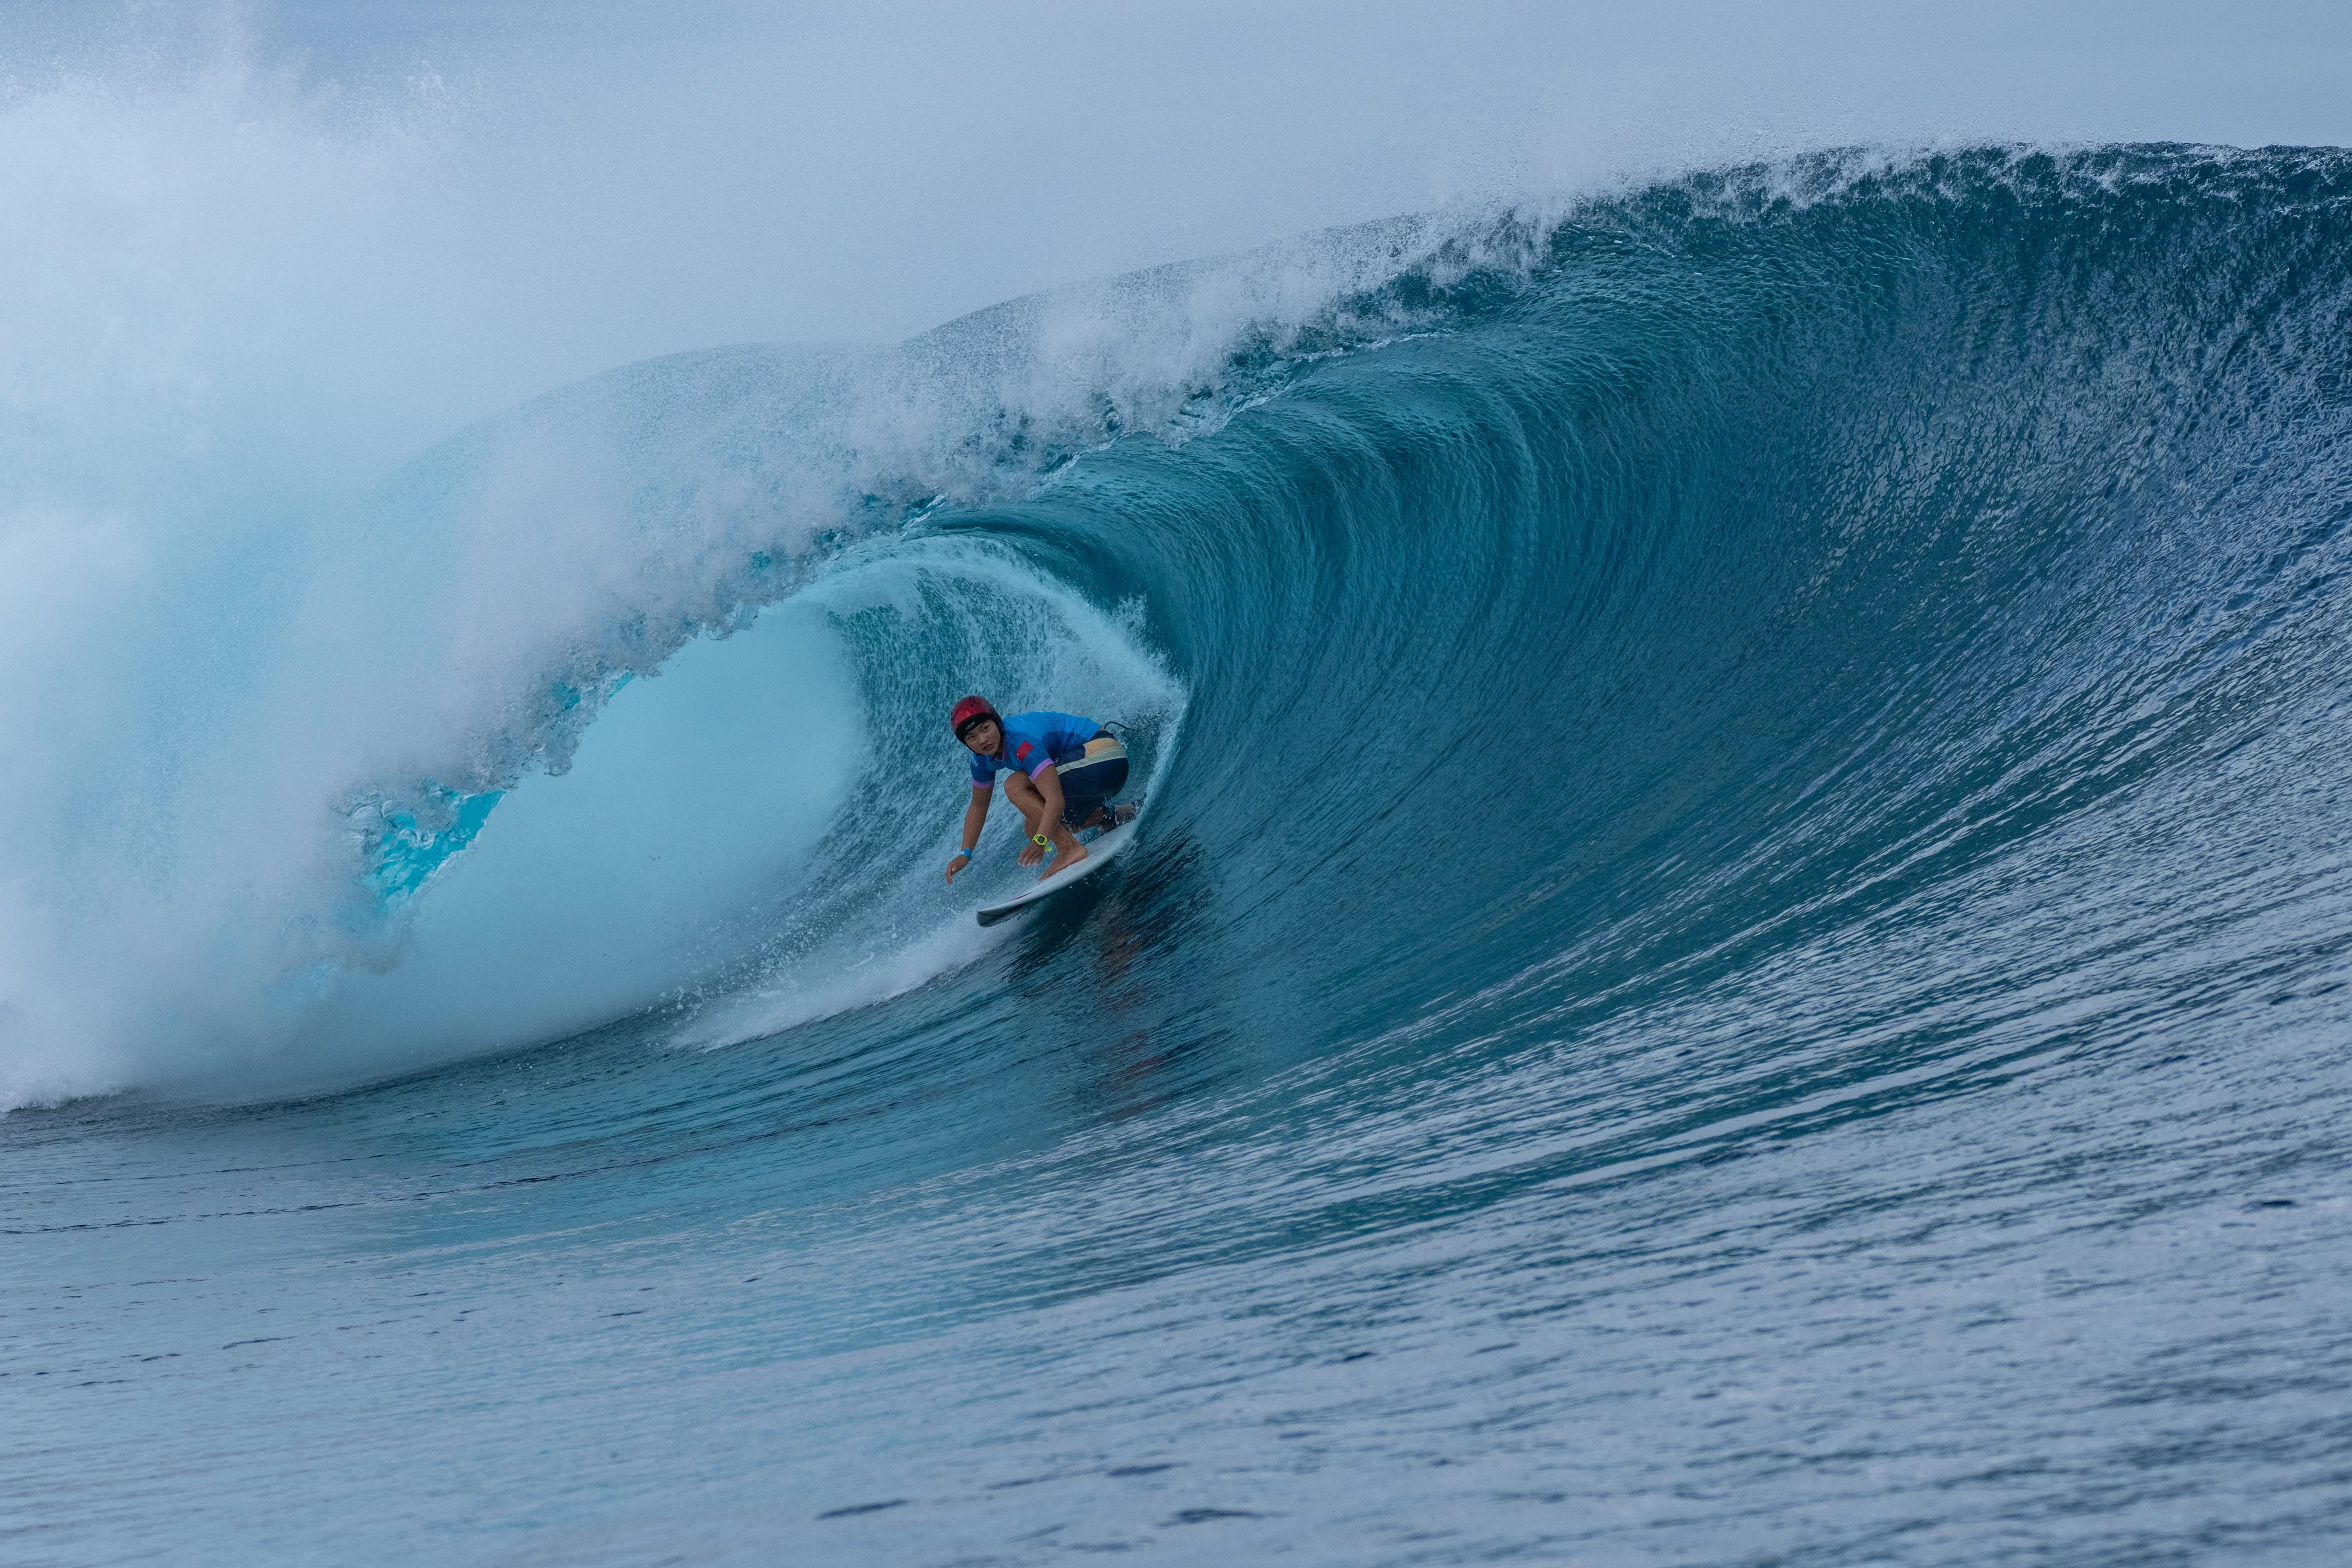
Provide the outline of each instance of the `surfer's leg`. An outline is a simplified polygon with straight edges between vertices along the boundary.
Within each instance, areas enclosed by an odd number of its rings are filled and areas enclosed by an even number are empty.
[[[1007,774],[1004,786],[1006,796],[1024,819],[1023,836],[1026,841],[1042,832],[1060,831],[1058,823],[1050,830],[1045,824],[1046,810],[1044,797],[1032,780],[1016,772]],[[1043,853],[1034,842],[1024,842],[1018,858],[1018,863],[1024,866],[1034,865]]]
[[[1044,798],[1036,796],[1038,816],[1031,818],[1030,831],[1033,835],[1041,832],[1048,836],[1052,847],[1053,858],[1039,879],[1067,869],[1086,858],[1087,852],[1076,839],[1067,811],[1061,818],[1045,821]],[[1028,853],[1035,853],[1036,847],[1034,843],[1027,847]],[[1025,865],[1034,863],[1024,857],[1022,863]]]
[[[1017,775],[1008,775],[1007,793],[1027,820],[1027,833],[1033,837],[1041,833],[1048,837],[1053,858],[1039,879],[1066,869],[1084,859],[1087,852],[1074,837],[1068,809],[1070,804],[1066,796],[1064,814],[1056,817],[1049,812],[1045,797],[1032,780]],[[1024,847],[1020,864],[1033,865],[1040,852],[1034,841]]]
[[[1123,749],[1114,741],[1099,739],[1089,744],[1086,759],[1057,765],[1056,772],[1065,797],[1064,825],[1079,830],[1113,824],[1108,803],[1125,784],[1129,766]]]
[[[1080,803],[1065,816],[1065,821],[1077,831],[1098,828],[1106,833],[1134,819],[1139,808],[1136,803],[1115,805],[1104,800],[1090,800]],[[1083,812],[1083,820],[1073,819],[1078,812]]]
[[[1053,861],[1040,875],[1039,879],[1067,870],[1087,858],[1087,850],[1077,842],[1069,827],[1056,821],[1047,830],[1054,843],[1055,854]]]
[[[1047,835],[1054,858],[1040,879],[1066,869],[1084,859],[1087,853],[1075,838],[1069,824],[1060,819],[1049,820],[1045,799],[1032,780],[1018,773],[1007,774],[1005,787],[1008,797],[1025,818],[1025,836]],[[1019,864],[1034,865],[1042,853],[1034,842],[1024,845]]]
[[[1017,772],[1006,774],[1004,791],[1007,798],[1024,817],[1032,832],[1036,830],[1035,824],[1045,810],[1043,797],[1032,781]]]

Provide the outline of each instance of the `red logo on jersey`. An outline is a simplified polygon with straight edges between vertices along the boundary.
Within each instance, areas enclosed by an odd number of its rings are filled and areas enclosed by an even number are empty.
[[[1015,758],[1024,758],[1032,747],[1031,743],[1024,742],[1015,751]]]

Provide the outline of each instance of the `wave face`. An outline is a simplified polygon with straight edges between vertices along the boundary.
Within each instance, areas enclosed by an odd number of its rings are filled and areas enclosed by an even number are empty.
[[[2352,157],[2151,148],[1820,161],[1688,178],[1546,216],[1403,225],[998,309],[885,353],[739,350],[616,371],[427,454],[349,525],[413,547],[336,612],[336,635],[383,649],[425,601],[483,631],[399,688],[401,750],[352,746],[317,793],[333,829],[278,908],[315,942],[228,971],[258,999],[173,1053],[26,1072],[19,1099],[237,1068],[243,1098],[207,1110],[155,1091],[17,1110],[6,1120],[12,1273],[45,1327],[5,1352],[18,1410],[72,1439],[18,1454],[23,1540],[55,1560],[318,1561],[362,1531],[381,1562],[1040,1562],[1113,1545],[1183,1560],[1923,1563],[2331,1560],[2343,1548],[2351,914],[2352,663]],[[1148,816],[1124,866],[1024,921],[981,933],[940,878],[964,793],[940,714],[965,689],[1135,722]],[[604,542],[544,571],[530,530],[476,523],[555,508]],[[483,595],[436,598],[450,564],[530,607],[521,632]],[[457,1064],[292,1100],[282,1086]],[[1002,820],[979,877],[1013,885]]]

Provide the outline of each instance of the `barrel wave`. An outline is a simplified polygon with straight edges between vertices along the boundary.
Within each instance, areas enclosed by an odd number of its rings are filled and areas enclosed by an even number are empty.
[[[61,1436],[16,1450],[16,1542],[41,1561],[320,1562],[357,1539],[381,1562],[1043,1563],[1112,1548],[1184,1562],[1720,1563],[2331,1563],[2347,1548],[2351,1065],[2352,156],[2147,147],[1817,159],[1697,175],[1542,211],[1411,220],[1003,306],[889,350],[740,349],[634,365],[543,399],[420,458],[338,525],[384,548],[316,576],[288,647],[402,648],[425,602],[446,634],[341,746],[292,827],[317,841],[253,909],[288,936],[128,1017],[148,1033],[75,1058],[25,1035],[5,1132],[11,1293],[32,1324],[0,1363],[16,1407]],[[972,876],[944,885],[965,791],[945,710],[965,690],[1128,722],[1146,813],[1122,863],[1023,920],[982,931],[970,910],[1020,875],[1001,809]]]

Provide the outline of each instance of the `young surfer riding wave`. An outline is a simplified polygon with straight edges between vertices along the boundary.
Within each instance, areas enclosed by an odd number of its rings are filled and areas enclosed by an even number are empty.
[[[1112,806],[1109,800],[1126,783],[1129,766],[1123,744],[1092,720],[1047,710],[1002,717],[986,699],[974,695],[957,702],[950,718],[956,738],[970,750],[971,787],[959,851],[946,869],[948,882],[969,865],[992,801],[996,773],[1008,771],[1004,792],[1027,822],[1027,839],[1018,859],[1023,867],[1034,865],[1052,848],[1055,858],[1038,880],[1066,870],[1087,858],[1073,833],[1090,827],[1110,828],[1133,817],[1135,805]]]

